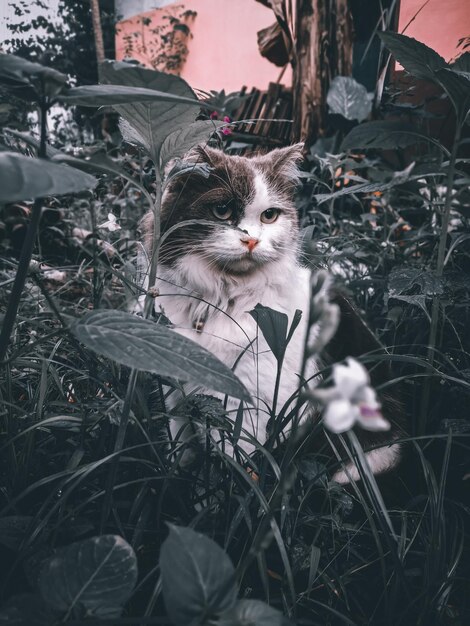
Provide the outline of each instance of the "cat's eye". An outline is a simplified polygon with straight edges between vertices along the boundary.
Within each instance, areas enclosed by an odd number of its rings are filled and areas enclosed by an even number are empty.
[[[222,206],[217,206],[212,208],[212,212],[215,217],[220,220],[229,220],[232,215],[233,210],[226,205],[220,205]]]
[[[261,222],[268,224],[275,222],[279,216],[281,211],[279,209],[273,208],[269,208],[262,213],[260,217]]]

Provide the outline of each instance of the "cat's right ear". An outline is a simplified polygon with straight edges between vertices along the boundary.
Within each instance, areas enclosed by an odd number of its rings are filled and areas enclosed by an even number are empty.
[[[202,145],[198,145],[189,150],[182,158],[185,161],[197,163],[205,163],[209,165],[214,166],[216,161],[224,154],[219,150]]]
[[[269,165],[270,169],[280,175],[294,182],[298,182],[300,171],[298,165],[304,158],[303,151],[305,146],[302,141],[291,146],[275,149],[259,158],[264,164]]]

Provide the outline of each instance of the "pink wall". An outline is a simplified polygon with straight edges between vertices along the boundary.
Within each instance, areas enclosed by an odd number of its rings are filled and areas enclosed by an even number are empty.
[[[403,34],[412,37],[434,49],[448,62],[458,53],[457,46],[458,40],[470,35],[470,0],[430,0],[425,6],[425,0],[401,0],[398,32],[402,32],[405,27],[417,12],[416,19],[410,24]]]
[[[270,82],[276,81],[282,70],[259,55],[257,43],[257,31],[270,25],[275,21],[273,12],[254,0],[185,0],[123,21],[118,24],[116,40],[116,58],[119,60],[125,57],[125,36],[139,31],[139,38],[149,42],[156,37],[149,32],[156,24],[161,23],[162,17],[177,6],[197,12],[197,16],[187,24],[191,27],[192,38],[188,42],[189,54],[180,74],[192,87],[206,91],[213,90],[238,91],[243,85],[265,90]],[[132,56],[145,64],[149,65],[148,47],[140,53],[133,52]],[[289,67],[282,79],[283,85],[289,85],[291,80],[291,72]],[[152,18],[152,23],[148,26],[142,23],[142,16]]]

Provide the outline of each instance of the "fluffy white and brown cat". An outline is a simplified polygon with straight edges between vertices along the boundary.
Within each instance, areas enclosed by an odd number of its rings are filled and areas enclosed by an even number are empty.
[[[255,450],[255,440],[262,444],[266,441],[276,382],[277,362],[250,313],[258,303],[286,314],[291,322],[297,308],[304,314],[287,348],[280,380],[276,408],[281,408],[298,389],[308,317],[310,293],[310,271],[299,263],[299,223],[292,196],[299,177],[298,162],[302,159],[301,144],[250,157],[228,156],[219,150],[199,147],[184,157],[188,163],[206,164],[208,175],[195,168],[170,180],[163,195],[162,206],[162,233],[187,220],[197,221],[174,229],[161,245],[157,289],[156,310],[165,314],[178,332],[199,343],[232,368],[251,394],[255,405],[244,407],[243,430],[238,444],[249,454]],[[370,453],[369,460],[374,472],[379,473],[394,465],[397,455],[397,446],[387,446]],[[147,244],[152,240],[153,218],[149,213],[142,222]],[[227,408],[233,420],[239,405],[239,400],[229,399]],[[182,421],[176,418],[171,421],[173,434],[182,428]],[[345,482],[345,474],[337,473],[336,479]],[[314,373],[316,365],[312,363],[308,376]],[[209,390],[197,390],[203,393],[214,394]]]

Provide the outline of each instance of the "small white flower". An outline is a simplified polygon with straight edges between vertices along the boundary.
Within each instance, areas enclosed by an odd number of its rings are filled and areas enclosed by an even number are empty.
[[[324,425],[334,433],[342,433],[352,428],[356,423],[366,430],[373,431],[390,430],[390,424],[383,416],[380,411],[380,404],[377,399],[375,391],[370,385],[370,380],[367,370],[355,359],[348,357],[345,365],[340,364],[333,366],[333,387],[315,390],[312,395],[326,406],[323,417]]]
[[[98,228],[106,228],[111,232],[121,229],[121,226],[117,223],[116,218],[112,213],[108,213],[108,220],[105,222],[99,225]]]

